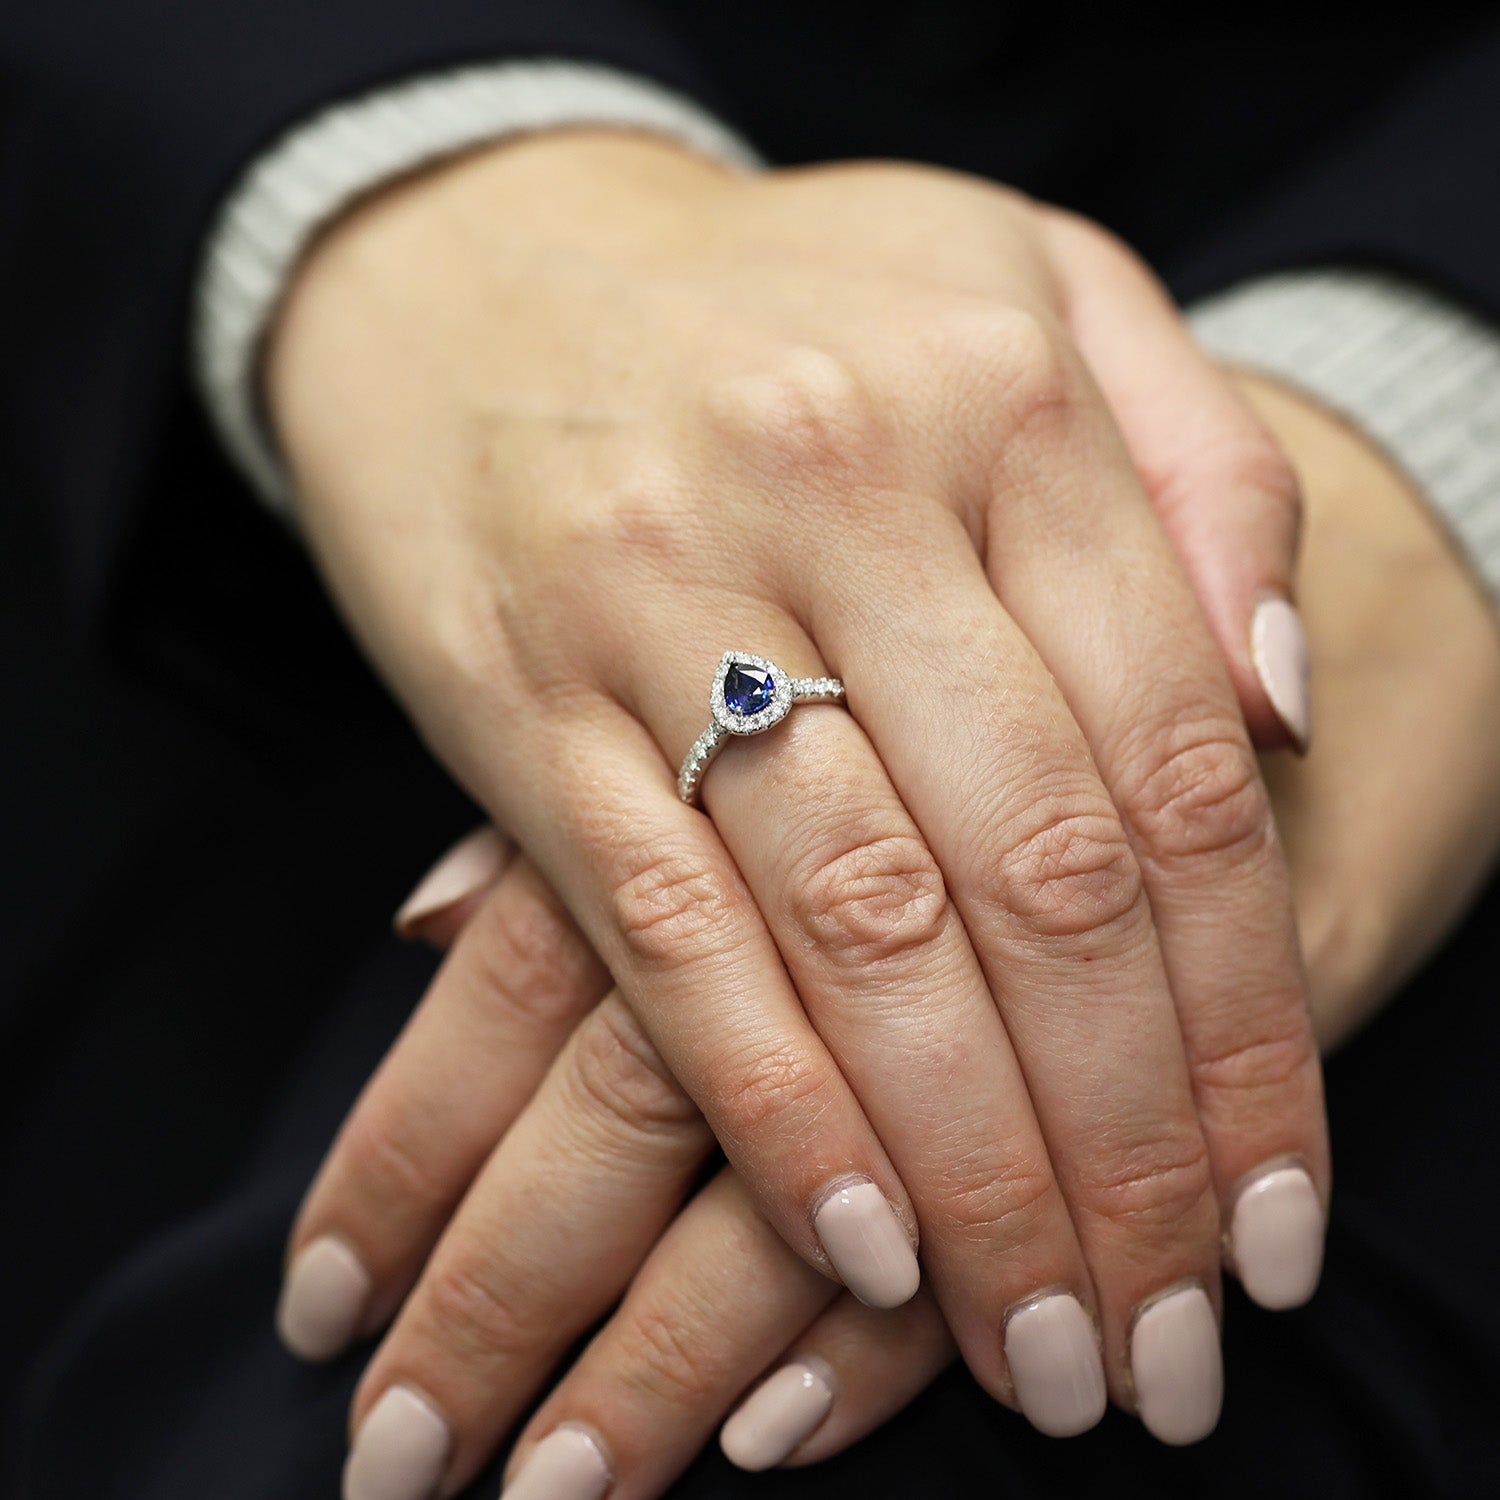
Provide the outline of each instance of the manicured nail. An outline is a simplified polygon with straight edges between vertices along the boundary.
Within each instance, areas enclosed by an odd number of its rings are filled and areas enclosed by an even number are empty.
[[[1146,1429],[1165,1444],[1183,1445],[1201,1440],[1215,1428],[1222,1404],[1223,1376],[1219,1333],[1212,1305],[1203,1287],[1193,1284],[1172,1292],[1145,1306],[1136,1318],[1130,1341],[1131,1370],[1139,1415]]]
[[[726,1457],[739,1468],[756,1473],[781,1463],[816,1430],[828,1414],[835,1396],[828,1371],[814,1368],[811,1363],[797,1362],[781,1367],[755,1389],[726,1422],[720,1433],[720,1446]]]
[[[340,1354],[359,1333],[373,1289],[372,1278],[352,1249],[334,1235],[314,1239],[295,1257],[285,1279],[276,1311],[276,1327],[281,1340],[294,1355],[307,1361],[324,1361]]]
[[[1100,1421],[1107,1405],[1107,1389],[1098,1339],[1089,1315],[1075,1296],[1054,1292],[1022,1305],[1010,1314],[1005,1324],[1004,1347],[1021,1411],[1036,1429],[1049,1436],[1068,1437],[1087,1431]]]
[[[437,1492],[452,1444],[447,1423],[427,1401],[407,1386],[392,1386],[379,1399],[361,1425],[343,1472],[343,1500],[428,1500]]]
[[[422,924],[436,914],[473,895],[495,880],[504,869],[509,851],[509,845],[492,826],[486,825],[460,840],[429,870],[396,914],[394,925],[398,935],[409,938],[415,935]]]
[[[1311,736],[1310,662],[1306,637],[1299,613],[1289,601],[1278,596],[1262,600],[1255,612],[1251,632],[1252,661],[1270,702],[1299,751],[1306,752]]]
[[[886,1310],[903,1304],[917,1291],[921,1272],[906,1231],[878,1186],[867,1180],[849,1184],[834,1191],[814,1214],[815,1229],[833,1267],[847,1288],[869,1306]]]
[[[1262,1307],[1278,1311],[1302,1305],[1312,1297],[1321,1273],[1325,1235],[1323,1209],[1309,1174],[1300,1166],[1286,1165],[1267,1171],[1241,1189],[1232,1213],[1229,1251],[1234,1269],[1248,1295]]]
[[[590,1434],[581,1428],[563,1426],[556,1429],[535,1446],[516,1475],[503,1489],[505,1500],[600,1500],[612,1484],[609,1465],[599,1445]]]

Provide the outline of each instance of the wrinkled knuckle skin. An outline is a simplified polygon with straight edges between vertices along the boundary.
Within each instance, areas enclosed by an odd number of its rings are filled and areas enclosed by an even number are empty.
[[[579,991],[592,966],[584,940],[559,908],[529,891],[518,896],[499,911],[471,924],[470,953],[480,989],[497,1013],[550,1028],[575,1016],[587,998]]]
[[[821,1114],[832,1095],[831,1079],[811,1059],[795,1048],[772,1046],[736,1061],[718,1084],[711,1087],[712,1122],[721,1141],[751,1144],[762,1139],[768,1129],[776,1131],[787,1121],[795,1122],[795,1136],[800,1138]]]
[[[702,397],[709,422],[750,473],[782,481],[851,480],[861,472],[879,444],[881,425],[875,401],[853,369],[843,360],[815,347],[796,347],[782,351],[755,368],[710,382]]]
[[[383,1205],[426,1205],[433,1191],[431,1170],[399,1128],[401,1120],[363,1104],[352,1115],[340,1139],[339,1150],[347,1177],[357,1184],[361,1193],[377,1198]]]
[[[800,930],[835,962],[861,967],[888,962],[926,951],[941,938],[947,924],[948,900],[942,876],[930,853],[916,836],[898,835],[857,843],[820,862],[807,875],[794,877],[790,898]]]
[[[1035,804],[1032,826],[1024,827],[998,860],[999,903],[1033,935],[1046,940],[1072,940],[1100,937],[1118,929],[1140,911],[1144,898],[1143,879],[1122,825],[1111,807],[1044,799]]]
[[[935,1170],[928,1182],[924,1221],[928,1234],[990,1250],[1011,1252],[1032,1242],[1054,1221],[1051,1213],[1058,1187],[1045,1160],[1014,1158],[997,1164],[993,1149],[988,1147]]]
[[[1289,1095],[1306,1090],[1316,1093],[1319,1061],[1314,1034],[1306,1013],[1299,1003],[1291,1010],[1292,1022],[1275,1034],[1250,1037],[1214,1052],[1195,1052],[1190,1061],[1196,1088],[1252,1097],[1259,1095],[1284,1102]]]
[[[1295,541],[1303,520],[1304,504],[1298,473],[1268,433],[1251,427],[1227,433],[1218,432],[1194,445],[1188,440],[1174,452],[1172,463],[1152,466],[1142,471],[1142,480],[1159,513],[1166,517],[1187,516],[1201,510],[1205,494],[1213,492],[1236,497],[1257,496],[1271,502],[1280,515],[1289,541]]]
[[[512,1361],[532,1360],[561,1340],[555,1312],[546,1306],[546,1299],[535,1296],[524,1277],[512,1276],[505,1291],[498,1270],[468,1259],[443,1266],[430,1272],[423,1285],[422,1323],[428,1339],[444,1360],[470,1368],[486,1369]]]
[[[701,1119],[694,1104],[674,1078],[627,1006],[614,997],[599,1006],[578,1033],[573,1062],[575,1085],[594,1110],[631,1134],[651,1133],[697,1125]]]
[[[1271,810],[1252,751],[1244,737],[1225,730],[1212,729],[1192,735],[1160,756],[1122,800],[1146,857],[1161,865],[1207,856],[1256,852],[1272,838]]]
[[[1217,1215],[1210,1163],[1201,1132],[1185,1128],[1139,1144],[1127,1152],[1097,1156],[1084,1170],[1082,1186],[1085,1207],[1092,1213],[1136,1234],[1158,1238],[1165,1233],[1214,1235]]]
[[[734,900],[721,875],[686,854],[666,854],[634,869],[614,887],[613,917],[630,955],[642,966],[659,972],[680,969],[728,953],[736,922]]]
[[[622,1332],[622,1345],[615,1365],[617,1377],[643,1397],[652,1408],[691,1412],[719,1409],[728,1393],[723,1388],[723,1352],[720,1340],[695,1338],[681,1309],[658,1311],[641,1309]]]

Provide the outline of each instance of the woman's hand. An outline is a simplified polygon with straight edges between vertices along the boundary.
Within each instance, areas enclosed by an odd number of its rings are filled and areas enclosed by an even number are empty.
[[[1319,753],[1270,765],[1277,816],[1292,855],[1300,926],[1306,934],[1315,1023],[1327,1046],[1391,992],[1443,935],[1500,843],[1500,639],[1489,607],[1429,515],[1379,453],[1313,404],[1258,382],[1251,394],[1302,470],[1310,503],[1304,590],[1321,688]],[[530,1423],[514,1451],[509,1470],[541,1490],[547,1471],[572,1472],[577,1496],[597,1494],[613,1471],[616,1497],[652,1497],[690,1460],[725,1410],[753,1386],[721,1437],[726,1452],[745,1468],[809,1463],[834,1454],[902,1408],[949,1361],[954,1350],[940,1311],[925,1290],[894,1314],[871,1311],[812,1276],[766,1228],[742,1188],[726,1175],[692,1201],[650,1255],[620,1308]],[[524,942],[481,961],[501,988],[481,1005],[510,1030],[497,1054],[518,1054],[538,1070],[555,1022],[604,985],[576,933],[547,921],[515,923],[518,866],[501,882],[502,843],[487,830],[454,851],[403,912],[403,927],[446,946],[490,900]],[[355,1116],[399,1121],[405,1111],[389,1080],[419,1077],[428,1056],[409,1041],[397,1049]],[[333,1221],[357,1222],[371,1211],[358,1173],[341,1173],[337,1151],[321,1191]],[[476,1111],[456,1106],[434,1124],[463,1141]],[[419,1144],[423,1159],[444,1172],[452,1151],[439,1139]],[[508,1003],[518,984],[526,997],[573,995],[563,1006]],[[473,1092],[481,1115],[494,1090]],[[427,1035],[424,1010],[410,1036]],[[583,1228],[559,1203],[555,1215]]]
[[[628,1224],[611,1188],[572,1237],[513,1233],[570,1171],[575,1196],[592,1179],[558,1123],[536,1136],[513,1127],[433,1254],[360,1389],[356,1423],[398,1384],[442,1414],[444,1488],[472,1475],[538,1379],[515,1358],[525,1345],[541,1368],[618,1296],[709,1147],[695,1104],[764,1215],[806,1262],[883,1307],[916,1290],[915,1231],[942,1311],[978,1379],[1054,1432],[1096,1421],[1107,1388],[1170,1442],[1201,1437],[1218,1415],[1217,1275],[1221,1226],[1241,1240],[1240,1274],[1270,1302],[1298,1301],[1315,1280],[1329,1170],[1317,1059],[1306,1015],[1284,869],[1234,690],[1135,470],[1191,476],[1292,528],[1292,489],[1276,451],[1195,351],[1149,277],[1098,232],[981,183],[927,170],[865,166],[735,180],[658,144],[578,136],[494,152],[387,196],[335,230],[303,271],[271,353],[271,406],[302,492],[308,535],[357,632],[449,767],[531,855],[620,986],[598,1011],[612,1031],[559,1059],[562,1094],[619,1113],[588,1069],[633,1058],[656,1153]],[[676,799],[675,765],[703,725],[706,679],[725,646],[758,650],[798,676],[841,675],[852,712],[807,705],[764,741],[730,747],[706,778],[711,822]],[[440,1211],[424,1206],[411,1239],[388,1241],[327,1217],[326,1201],[298,1225],[298,1249],[336,1231],[373,1290],[361,1317],[399,1302]],[[379,1186],[420,1190],[419,1160],[392,1137],[364,1149]],[[1030,1341],[1015,1331],[1042,1296],[1052,1336]],[[1128,452],[1095,381],[1132,420]]]

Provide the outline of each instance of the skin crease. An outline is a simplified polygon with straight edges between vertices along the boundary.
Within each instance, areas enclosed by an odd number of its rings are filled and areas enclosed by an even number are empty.
[[[1316,1029],[1326,1052],[1369,1020],[1438,945],[1470,901],[1500,846],[1500,637],[1491,604],[1425,504],[1381,452],[1311,399],[1248,375],[1243,388],[1298,466],[1309,505],[1301,574],[1318,695],[1319,740],[1307,758],[1271,757],[1265,764],[1292,869]],[[797,1467],[831,1457],[894,1415],[945,1367],[955,1352],[936,1305],[925,1294],[895,1315],[876,1315],[844,1295],[805,1330],[789,1329],[786,1353],[766,1368],[811,1356],[830,1372],[838,1394],[829,1416],[784,1461]],[[583,1412],[608,1426],[612,1401],[655,1435],[656,1456],[668,1455],[657,1476],[626,1475],[620,1495],[646,1500],[690,1460],[705,1426],[727,1414],[645,1410],[623,1398],[637,1386],[593,1369],[606,1361],[592,1348],[527,1426],[507,1472],[516,1473],[535,1439]],[[455,930],[446,914],[430,937],[443,946]],[[731,1312],[727,1306],[701,1312],[712,1329]]]
[[[925,1268],[978,1379],[1001,1401],[1012,1391],[999,1336],[1007,1308],[1056,1286],[1097,1308],[1110,1393],[1128,1403],[1131,1318],[1164,1288],[1196,1280],[1217,1305],[1221,1206],[1245,1175],[1295,1154],[1321,1201],[1330,1173],[1316,1050],[1305,1011],[1285,869],[1240,712],[1265,713],[1226,670],[1138,475],[1170,469],[1172,431],[1187,427],[1196,469],[1175,482],[1211,495],[1221,533],[1282,592],[1297,508],[1280,454],[1189,340],[1145,270],[1101,231],[996,187],[936,170],[876,164],[736,179],[661,144],[577,136],[480,155],[383,195],[330,231],[300,271],[268,353],[269,408],[298,487],[307,538],[354,630],[441,759],[542,868],[621,986],[616,1045],[580,1044],[575,1071],[633,1055],[683,1145],[654,1159],[653,1214],[684,1189],[703,1144],[670,1091],[688,1091],[771,1225],[817,1272],[846,1274],[813,1226],[828,1189],[865,1178],[879,1193],[859,1199],[913,1241],[920,1210]],[[390,1384],[409,1382],[452,1421],[446,1485],[458,1485],[484,1461],[532,1374],[502,1358],[516,1304],[493,1279],[531,1278],[529,1318],[566,1338],[538,1283],[582,1326],[608,1305],[656,1234],[614,1207],[623,1184],[574,1183],[578,1206],[601,1217],[555,1245],[546,1227],[495,1246],[538,1170],[573,1171],[554,1131],[506,1136],[403,1308],[356,1400],[356,1425]],[[681,648],[706,618],[804,673],[821,653],[849,683],[851,712],[805,707],[755,755],[726,751],[704,792],[712,822],[675,801],[666,759],[703,727]],[[378,1287],[371,1325],[400,1301],[430,1233],[329,1222],[326,1178],[296,1234],[339,1233]],[[1095,383],[1124,378],[1078,275],[1109,292],[1159,396],[1117,431]],[[369,1111],[340,1149],[356,1175],[402,1177],[401,1124]],[[1165,1380],[1180,1385],[1219,1357],[1211,1319]],[[800,798],[809,816],[769,824],[752,810]],[[1240,599],[1227,655],[1243,655],[1251,600]],[[915,1283],[896,1263],[876,1302]],[[1246,955],[1226,977],[1224,943]],[[899,707],[885,688],[907,670]]]

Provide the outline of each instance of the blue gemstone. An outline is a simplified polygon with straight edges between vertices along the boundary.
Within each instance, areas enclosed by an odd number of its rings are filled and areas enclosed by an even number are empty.
[[[726,675],[724,689],[724,702],[731,712],[743,716],[754,715],[770,704],[775,690],[775,683],[771,673],[749,664],[732,663]]]

